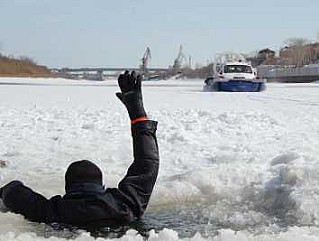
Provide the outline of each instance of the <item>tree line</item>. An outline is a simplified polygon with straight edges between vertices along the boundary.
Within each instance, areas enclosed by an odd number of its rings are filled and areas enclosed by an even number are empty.
[[[12,56],[8,56],[2,55],[0,52],[0,76],[49,76],[51,75],[51,71],[45,66],[39,65],[32,59],[28,57],[22,56],[18,58],[16,58]]]

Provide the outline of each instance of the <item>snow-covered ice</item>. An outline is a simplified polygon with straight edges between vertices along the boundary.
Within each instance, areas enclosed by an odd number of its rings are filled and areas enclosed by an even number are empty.
[[[254,93],[242,93],[202,92],[203,81],[199,80],[144,81],[144,102],[149,115],[159,122],[157,133],[160,151],[160,173],[151,201],[142,222],[149,234],[149,240],[259,240],[319,240],[319,84],[268,84],[266,92]],[[107,186],[114,187],[124,175],[132,159],[132,152],[129,120],[125,109],[113,94],[118,90],[116,81],[95,82],[58,79],[0,78],[0,160],[6,161],[6,166],[0,167],[0,186],[16,178],[47,197],[64,192],[64,174],[69,163],[76,160],[89,159],[99,165],[104,173],[104,180]],[[53,231],[47,225],[28,222],[21,216],[8,212],[0,214],[0,240],[63,240],[71,237],[77,240],[95,240],[88,232],[79,231],[75,234],[68,231]],[[135,230],[131,229],[120,240],[144,240]]]

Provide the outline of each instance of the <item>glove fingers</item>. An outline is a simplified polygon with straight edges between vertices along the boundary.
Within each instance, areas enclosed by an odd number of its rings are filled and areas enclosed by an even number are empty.
[[[136,79],[136,72],[134,71],[131,72],[131,77],[132,79]]]
[[[125,75],[123,74],[121,74],[118,79],[118,83],[121,90],[124,88],[124,85],[125,81],[124,83]]]
[[[125,73],[120,75],[118,79],[118,83],[123,94],[124,93],[130,91],[131,87],[129,79],[130,78],[129,71],[125,71]]]
[[[131,90],[135,89],[135,88],[136,82],[135,84],[136,80],[136,72],[134,71],[132,71],[130,76],[129,79]]]
[[[125,71],[125,73],[120,75],[118,79],[118,83],[122,93],[123,94],[130,91],[137,90],[141,91],[141,86],[142,76],[138,75],[137,74],[134,70],[130,73],[129,71]]]

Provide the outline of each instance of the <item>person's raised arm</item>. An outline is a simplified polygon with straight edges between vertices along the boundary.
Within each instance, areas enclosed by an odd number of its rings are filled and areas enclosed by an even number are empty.
[[[126,203],[133,212],[135,217],[139,218],[144,213],[150,198],[157,177],[159,165],[159,159],[158,146],[156,136],[157,122],[149,120],[144,109],[142,96],[141,83],[142,79],[140,75],[136,76],[134,70],[131,74],[127,71],[118,78],[121,93],[116,93],[117,97],[123,102],[127,109],[130,117],[133,142],[134,161],[129,168],[127,174],[119,184],[119,189],[125,196]]]

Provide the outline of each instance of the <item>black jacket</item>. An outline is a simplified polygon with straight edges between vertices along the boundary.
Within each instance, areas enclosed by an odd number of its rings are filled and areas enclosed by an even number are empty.
[[[156,132],[157,122],[153,121],[144,121],[132,125],[134,160],[128,170],[126,176],[122,179],[117,188],[109,188],[105,190],[102,186],[90,183],[83,183],[74,185],[63,197],[58,195],[48,199],[25,186],[19,181],[13,181],[2,188],[2,198],[5,205],[10,211],[21,214],[31,221],[50,223],[55,222],[82,226],[100,224],[127,223],[138,219],[144,212],[148,203],[157,177],[159,165],[159,160],[158,147],[156,137]]]

